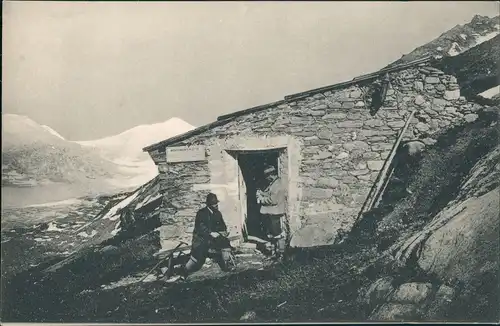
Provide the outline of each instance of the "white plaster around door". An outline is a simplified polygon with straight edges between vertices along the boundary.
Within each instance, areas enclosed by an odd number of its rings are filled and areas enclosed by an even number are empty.
[[[241,189],[241,173],[237,157],[237,152],[248,152],[268,150],[279,150],[284,154],[280,155],[281,164],[286,170],[283,174],[286,180],[288,186],[286,212],[287,216],[289,237],[293,236],[301,226],[299,214],[301,195],[301,191],[299,188],[299,172],[301,156],[301,143],[293,137],[288,135],[282,136],[257,136],[233,137],[225,139],[218,139],[216,147],[221,150],[222,162],[224,166],[224,173],[226,182],[230,182],[232,186],[227,188],[231,203],[231,214],[236,209],[238,213],[236,218],[231,217],[231,224],[238,228],[239,235],[242,236],[242,230],[245,219],[246,205],[243,205],[240,197],[245,195],[245,193],[240,193]]]

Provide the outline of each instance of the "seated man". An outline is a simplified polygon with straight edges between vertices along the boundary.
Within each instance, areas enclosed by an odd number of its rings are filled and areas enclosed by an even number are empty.
[[[173,271],[176,276],[169,280],[172,282],[180,278],[184,279],[201,268],[205,262],[209,254],[209,249],[214,249],[219,253],[223,250],[229,250],[231,247],[226,226],[221,213],[218,208],[218,200],[216,194],[210,193],[206,199],[206,206],[198,211],[196,216],[194,230],[193,229],[192,247],[189,260],[185,265]],[[222,259],[218,259],[218,263],[222,270],[227,270],[227,263]]]

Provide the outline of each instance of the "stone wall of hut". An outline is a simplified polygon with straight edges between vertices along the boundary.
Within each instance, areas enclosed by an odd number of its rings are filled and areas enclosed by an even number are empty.
[[[389,74],[390,84],[383,105],[376,113],[371,112],[371,94],[379,79],[362,82],[341,88],[318,91],[292,96],[265,109],[238,116],[230,121],[170,146],[184,146],[201,145],[206,147],[209,153],[206,161],[166,164],[166,148],[157,148],[149,153],[158,166],[162,180],[163,203],[161,214],[164,225],[161,235],[166,247],[181,239],[190,239],[196,211],[203,206],[204,198],[209,191],[215,192],[222,197],[221,210],[227,219],[233,236],[238,236],[240,228],[237,180],[233,180],[235,166],[225,151],[229,147],[250,148],[271,147],[279,143],[287,144],[291,158],[290,181],[293,185],[289,220],[293,224],[290,245],[295,246],[313,246],[333,243],[340,231],[347,231],[351,228],[388,156],[405,121],[413,109],[417,111],[403,140],[419,139],[427,143],[432,142],[433,134],[451,126],[473,121],[477,118],[476,112],[482,106],[469,102],[460,95],[460,89],[455,78],[425,64]]]

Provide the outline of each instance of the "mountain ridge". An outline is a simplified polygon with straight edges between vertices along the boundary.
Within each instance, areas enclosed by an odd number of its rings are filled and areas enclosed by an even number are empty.
[[[119,191],[136,187],[152,179],[158,173],[154,163],[142,149],[144,143],[149,144],[188,130],[194,127],[178,118],[150,125],[139,125],[119,134],[93,141],[81,142],[67,140],[51,127],[39,124],[27,116],[12,114],[2,114],[2,187],[5,193],[1,201],[8,205],[39,203],[45,200],[54,201],[97,193]]]
[[[404,55],[399,59],[387,66],[390,67],[406,63],[427,56],[432,56],[438,59],[451,56],[455,56],[468,50],[499,35],[500,31],[500,15],[493,17],[475,15],[470,22],[461,25],[457,25],[425,44],[416,48],[412,51]]]

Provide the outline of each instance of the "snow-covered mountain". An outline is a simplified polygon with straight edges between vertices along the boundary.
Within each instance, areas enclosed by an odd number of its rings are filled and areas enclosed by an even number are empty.
[[[89,141],[78,141],[77,143],[83,146],[97,149],[101,152],[103,156],[112,161],[119,164],[129,166],[135,166],[140,165],[146,162],[153,163],[147,154],[142,151],[143,148],[154,143],[170,138],[194,129],[195,127],[181,119],[174,117],[164,122],[147,125],[139,125],[119,134],[101,139]]]
[[[121,188],[125,185],[130,184],[141,185],[155,177],[158,174],[156,166],[147,153],[143,152],[143,148],[154,143],[170,138],[189,131],[195,128],[195,127],[181,119],[175,117],[163,122],[147,125],[139,125],[116,135],[89,141],[80,141],[74,142],[84,147],[90,148],[99,152],[102,157],[120,166],[120,171],[128,174],[135,175],[134,179],[128,180],[123,185],[123,180],[117,179],[112,181],[116,186]]]
[[[7,206],[33,204],[60,200],[92,194],[111,193],[121,190],[134,188],[152,179],[157,173],[156,167],[146,154],[142,154],[142,147],[186,131],[192,129],[192,126],[179,119],[173,119],[166,122],[147,126],[139,126],[118,135],[93,142],[77,142],[65,140],[59,133],[48,126],[42,125],[25,116],[13,114],[2,114],[2,204]]]
[[[2,114],[2,187],[24,187],[51,186],[55,184],[63,184],[88,190],[120,189],[138,186],[151,179],[157,174],[156,166],[142,148],[156,142],[175,136],[193,129],[193,126],[178,118],[173,118],[165,122],[148,125],[141,125],[116,135],[93,141],[68,141],[56,131],[48,126],[39,124],[25,116],[10,114]]]
[[[455,56],[468,50],[482,43],[492,39],[500,34],[500,16],[491,17],[476,15],[469,23],[462,25],[458,25],[442,34],[435,39],[426,44],[419,47],[407,54],[395,62],[390,65],[400,64],[428,56],[432,56],[439,59],[443,57]]]
[[[2,114],[2,152],[6,149],[17,148],[35,143],[51,144],[55,145],[64,143],[64,138],[54,131],[49,127],[40,125],[28,117],[14,114]]]
[[[117,174],[118,166],[112,162],[104,159],[96,151],[66,140],[56,132],[49,127],[41,125],[27,117],[13,114],[2,114],[2,186],[36,186],[56,183],[77,184],[86,184],[95,180],[105,178],[111,178]]]

